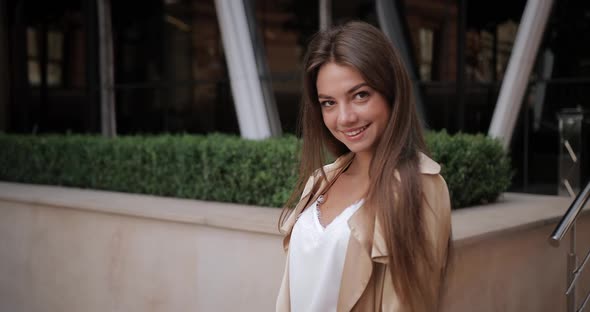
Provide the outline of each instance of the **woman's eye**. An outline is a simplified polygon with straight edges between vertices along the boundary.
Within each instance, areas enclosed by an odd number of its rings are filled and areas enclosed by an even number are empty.
[[[366,91],[362,91],[355,94],[355,99],[357,99],[361,100],[367,98],[369,95],[370,94]]]
[[[330,100],[326,100],[328,101],[321,101],[320,104],[322,107],[329,107],[335,104],[335,102]]]

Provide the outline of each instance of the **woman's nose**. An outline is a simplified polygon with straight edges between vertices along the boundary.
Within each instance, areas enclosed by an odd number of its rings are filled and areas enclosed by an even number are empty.
[[[338,120],[340,124],[345,126],[347,125],[351,125],[357,122],[358,118],[357,114],[356,113],[353,108],[352,106],[347,103],[348,104],[340,105],[339,110]]]

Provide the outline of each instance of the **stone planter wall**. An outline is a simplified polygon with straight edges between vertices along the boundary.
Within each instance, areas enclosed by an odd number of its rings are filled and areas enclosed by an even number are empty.
[[[157,197],[90,190],[0,182],[0,311],[89,311],[273,311],[285,260],[276,222],[281,209]],[[567,241],[558,249],[549,246],[547,239],[555,224],[570,202],[568,198],[507,194],[498,204],[460,210],[453,212],[453,233],[455,245],[454,265],[450,275],[444,311],[563,311]],[[578,242],[580,249],[590,248],[590,215],[584,214],[578,224]],[[590,271],[580,281],[580,295],[590,290]]]

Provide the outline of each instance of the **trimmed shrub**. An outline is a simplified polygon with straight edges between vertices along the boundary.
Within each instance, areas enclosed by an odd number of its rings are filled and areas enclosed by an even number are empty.
[[[503,150],[501,144],[497,141],[480,134],[474,135],[460,133],[451,136],[444,131],[439,132],[431,132],[426,135],[426,143],[431,152],[431,157],[442,165],[441,174],[446,180],[452,200],[452,207],[456,208],[487,203],[495,201],[500,194],[509,188],[512,176],[509,159]]]
[[[0,134],[0,180],[36,184],[48,184],[175,197],[279,207],[286,201],[295,183],[297,174],[298,140],[293,136],[257,141],[246,140],[235,136],[213,134],[205,136],[191,135],[131,136],[109,139],[97,136],[79,135],[50,135],[36,136]],[[509,162],[498,143],[482,136],[462,135],[451,136],[443,132],[427,134],[427,141],[434,159],[443,165],[442,173],[448,183],[454,207],[459,207],[492,201],[508,187],[511,178]]]

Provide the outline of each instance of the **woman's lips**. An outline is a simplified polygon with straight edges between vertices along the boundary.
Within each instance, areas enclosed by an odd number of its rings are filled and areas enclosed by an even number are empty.
[[[368,128],[370,124],[367,124],[367,125],[353,129],[345,131],[342,131],[342,132],[347,138],[352,139],[360,137],[361,134]]]

